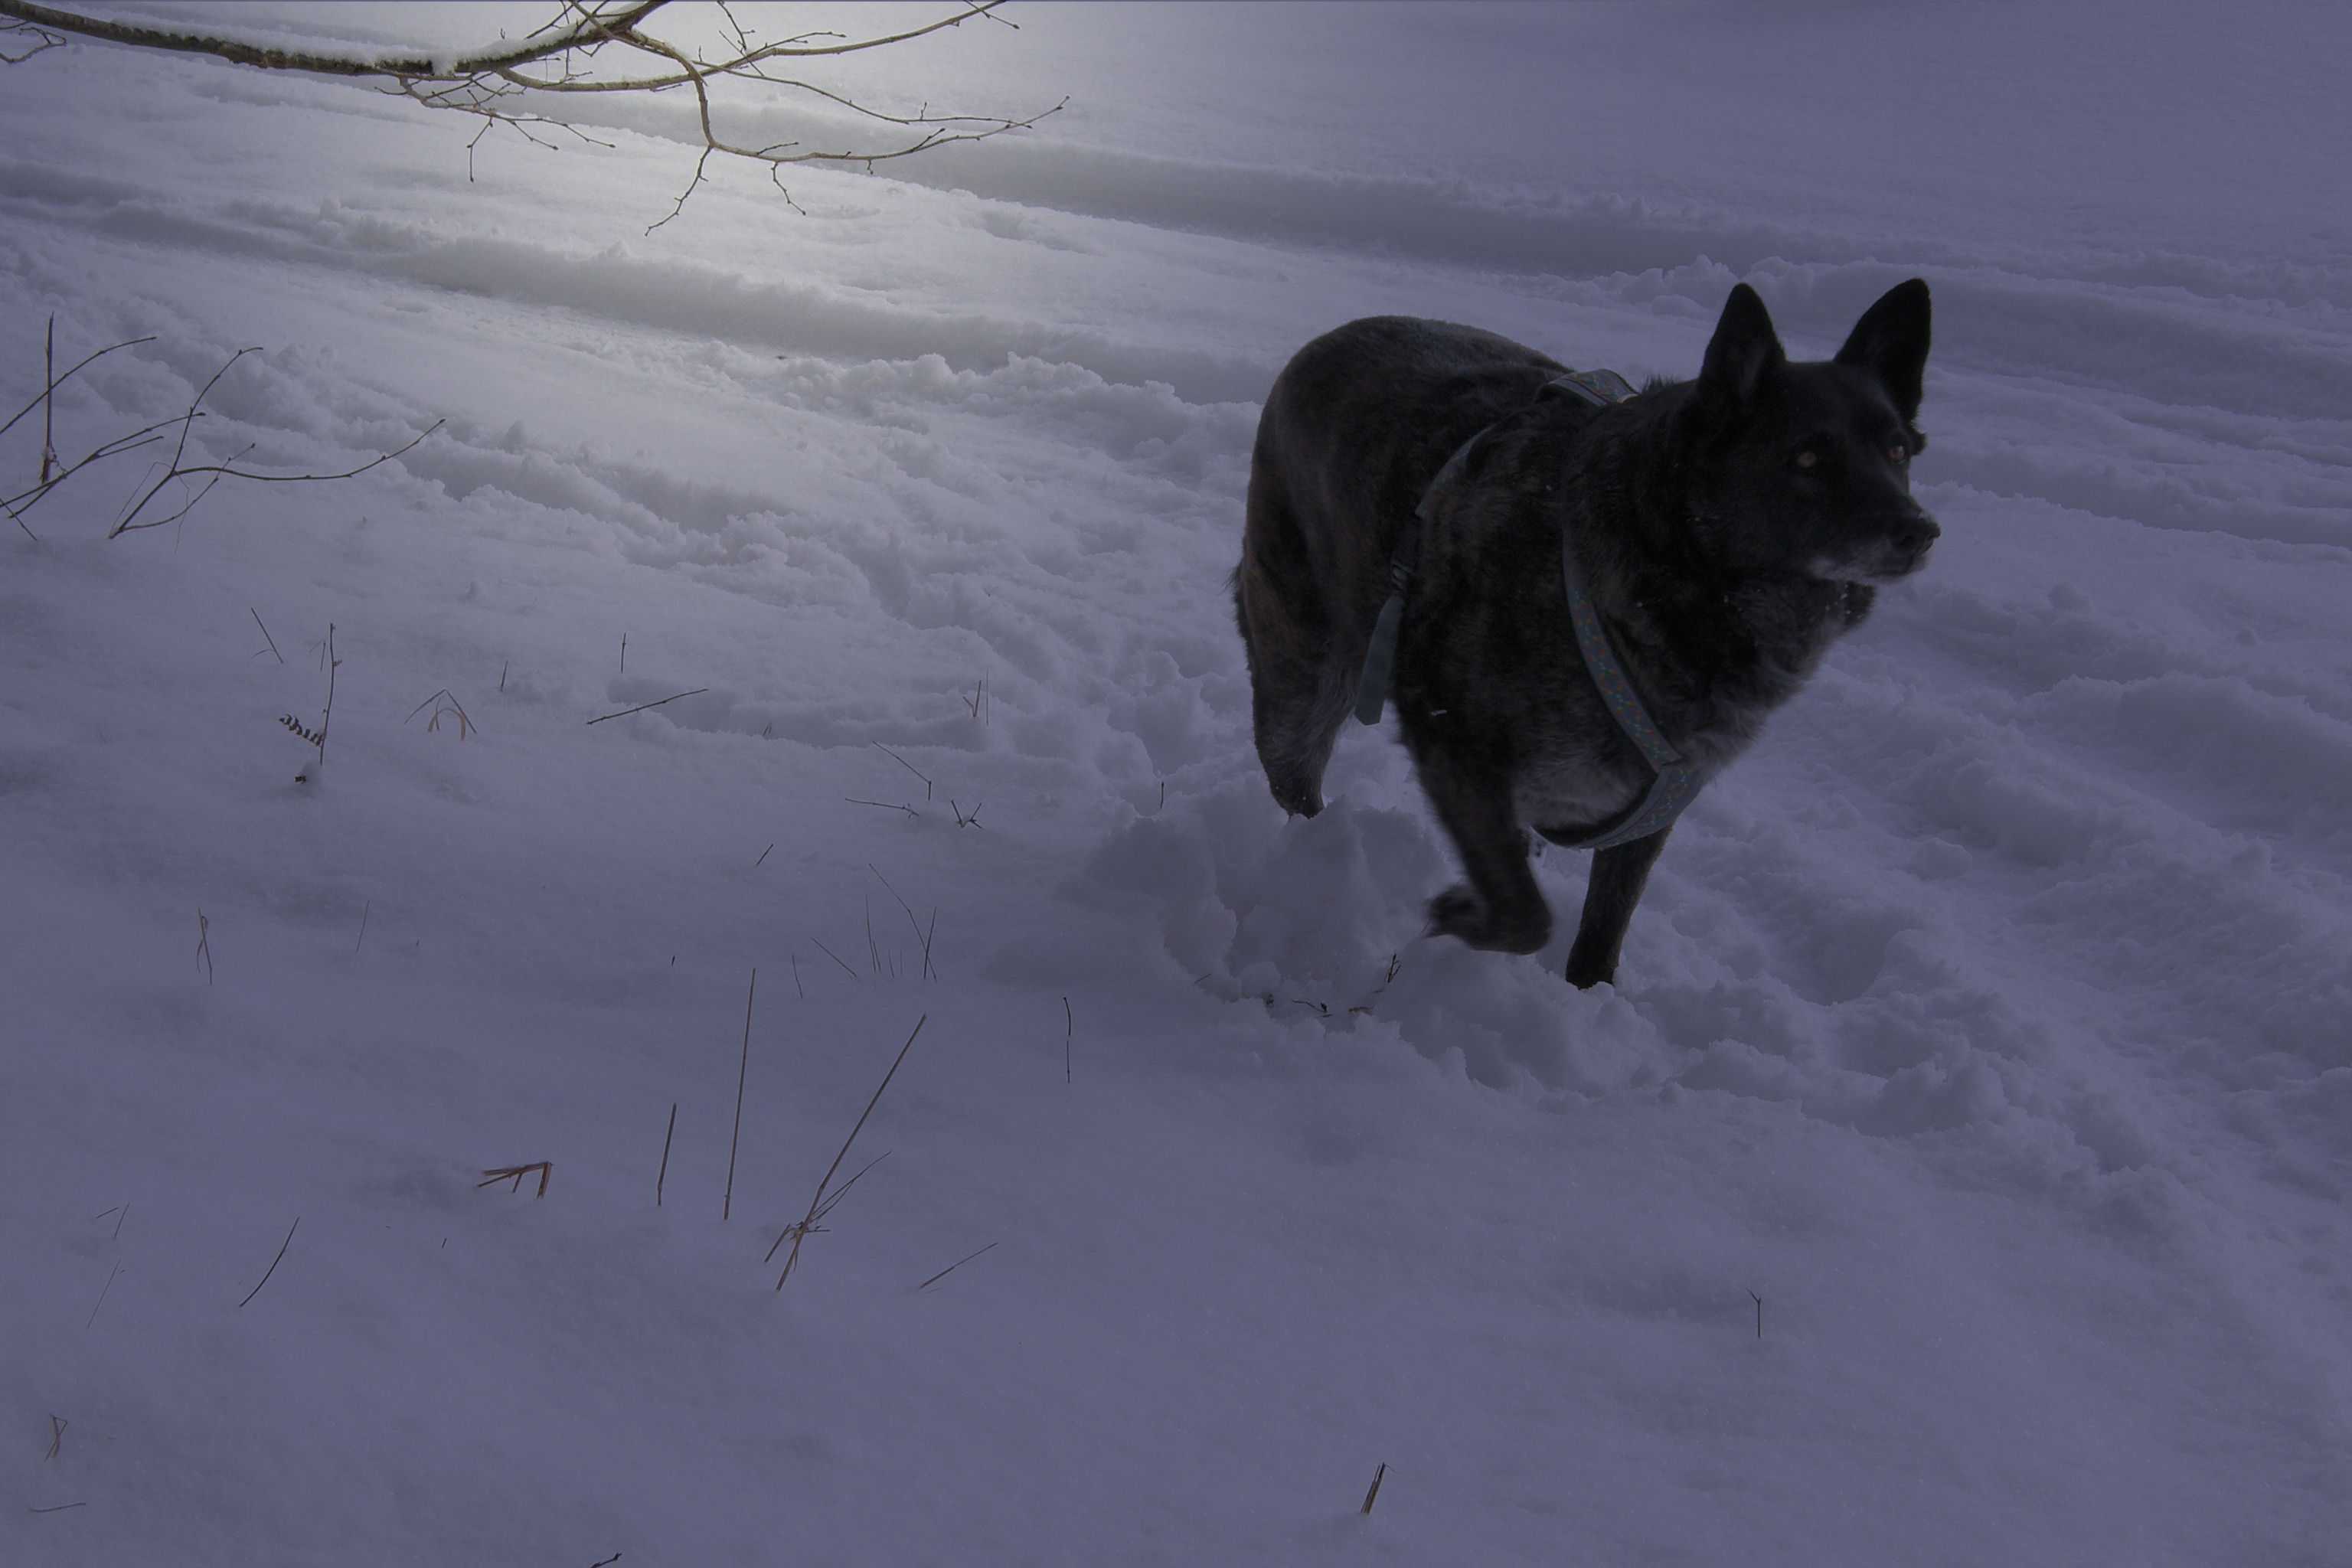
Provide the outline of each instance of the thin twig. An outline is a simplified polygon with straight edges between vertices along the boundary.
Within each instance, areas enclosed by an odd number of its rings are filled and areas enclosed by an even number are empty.
[[[760,857],[755,860],[754,868],[758,868],[763,862],[774,847],[772,840],[762,851]]]
[[[919,816],[921,814],[908,805],[897,803],[889,803],[863,799],[856,797],[844,797],[845,803],[877,807],[899,811],[912,816]]]
[[[33,1514],[45,1514],[87,1507],[87,1501],[76,1501],[66,1504],[45,1507],[28,1507],[27,1511]]]
[[[688,697],[703,693],[710,689],[695,689],[614,713],[601,716],[586,721],[589,726],[607,720],[626,716]]]
[[[257,610],[249,606],[249,611],[259,628],[263,630],[268,647],[281,666],[285,663],[281,653],[277,649],[273,637],[269,634],[266,626],[258,616]],[[260,650],[256,650],[257,657]]]
[[[203,962],[207,977],[208,985],[213,984],[213,960],[209,950],[208,932],[208,920],[200,907],[198,910],[199,929],[199,942],[195,955]]]
[[[746,1017],[742,1039],[741,1056],[739,1064],[739,1084],[725,1193],[722,1205],[722,1222],[731,1216],[731,1189],[740,1135],[740,1120],[748,1066],[748,1049],[756,985],[757,970],[755,965],[751,970],[750,985],[747,991]]]
[[[842,960],[819,940],[812,937],[812,941],[830,958],[855,980],[858,978],[854,969]]]
[[[948,1266],[916,1287],[917,1290],[926,1289],[956,1268],[992,1249],[1000,1243],[992,1241],[982,1247]]]
[[[52,1442],[44,1455],[44,1461],[56,1460],[59,1456],[63,1433],[69,1425],[69,1421],[60,1417],[52,1413],[49,1417],[52,1425]]]
[[[889,1084],[927,1021],[927,1013],[919,1019],[821,1180],[806,1216],[783,1234],[791,1237],[793,1243],[775,1288],[780,1292],[796,1263],[803,1241],[818,1217],[831,1179]],[[770,1249],[766,1260],[771,1260],[784,1238],[781,1236]]]
[[[1360,1510],[1360,1514],[1367,1515],[1370,1512],[1384,1477],[1386,1467],[1382,1461],[1378,1467],[1374,1477]]]
[[[285,1255],[296,1228],[299,1225],[300,1216],[298,1215],[286,1237],[269,1267],[260,1280],[247,1296],[236,1304],[239,1309],[249,1302],[268,1282],[278,1263]]]
[[[156,341],[152,334],[106,346],[93,353],[66,372],[64,375],[47,378],[44,391],[0,426],[0,436],[35,408],[45,405],[59,386],[94,361],[118,350]]]

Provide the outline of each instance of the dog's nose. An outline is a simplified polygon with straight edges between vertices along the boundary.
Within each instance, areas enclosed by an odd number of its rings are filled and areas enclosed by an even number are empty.
[[[1894,539],[1899,549],[1915,560],[1923,557],[1940,536],[1940,527],[1924,513],[1916,513],[1898,521],[1894,530]]]

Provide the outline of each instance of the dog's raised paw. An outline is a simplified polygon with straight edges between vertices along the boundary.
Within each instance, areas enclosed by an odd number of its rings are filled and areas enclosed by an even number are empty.
[[[1451,936],[1482,951],[1526,953],[1539,950],[1549,938],[1549,910],[1540,908],[1517,919],[1500,919],[1468,886],[1457,885],[1432,898],[1428,909],[1430,923],[1426,935]]]

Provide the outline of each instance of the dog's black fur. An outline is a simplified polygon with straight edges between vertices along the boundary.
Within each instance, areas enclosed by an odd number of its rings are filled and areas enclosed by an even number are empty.
[[[1862,621],[1879,583],[1916,571],[1939,531],[1907,492],[1931,321],[1927,284],[1912,279],[1879,299],[1831,362],[1788,362],[1759,297],[1744,283],[1732,290],[1696,382],[1654,382],[1632,401],[1603,409],[1538,391],[1565,368],[1538,352],[1475,328],[1398,316],[1358,321],[1315,340],[1294,357],[1271,389],[1256,437],[1235,598],[1253,683],[1255,743],[1276,800],[1293,814],[1317,814],[1329,750],[1349,712],[1402,529],[1424,527],[1390,692],[1423,787],[1461,857],[1466,879],[1431,901],[1432,930],[1484,949],[1532,952],[1549,939],[1552,917],[1529,868],[1526,825],[1565,842],[1607,820],[1638,797],[1652,773],[1605,708],[1574,643],[1561,573],[1563,533],[1615,647],[1656,722],[1683,754],[1712,773],[1751,742],[1769,711],[1797,692],[1832,640]],[[1666,832],[1597,852],[1566,977],[1580,987],[1612,979],[1626,926]],[[1492,424],[1431,525],[1412,521],[1424,489],[1463,441]]]

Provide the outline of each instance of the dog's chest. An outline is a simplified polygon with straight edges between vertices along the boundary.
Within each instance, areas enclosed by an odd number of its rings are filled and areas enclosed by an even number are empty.
[[[1533,826],[1560,829],[1575,828],[1601,822],[1631,806],[1646,787],[1650,774],[1636,758],[1631,767],[1612,763],[1591,736],[1556,733],[1538,736],[1527,749],[1513,779],[1513,804],[1518,821]]]

